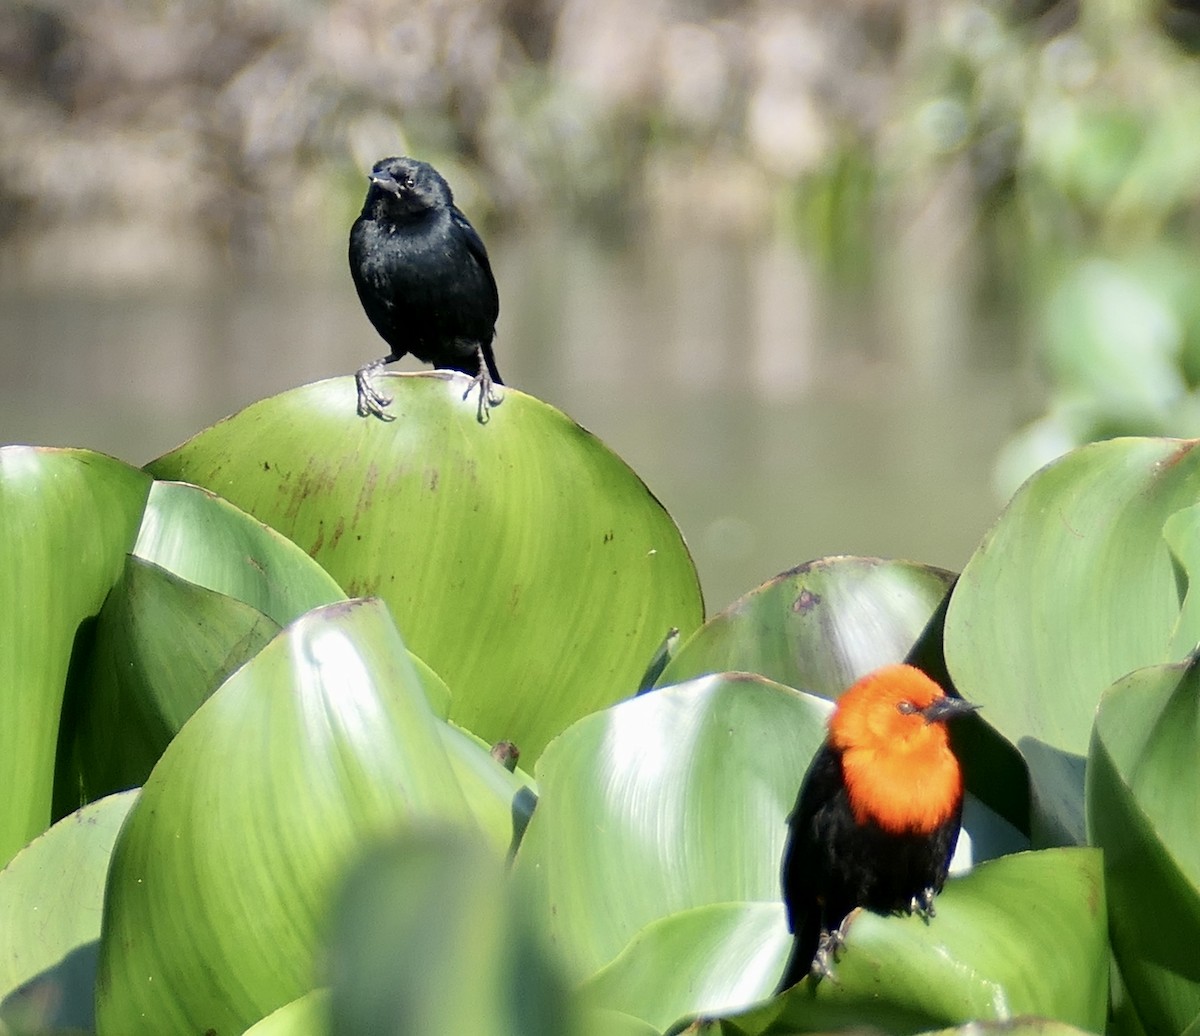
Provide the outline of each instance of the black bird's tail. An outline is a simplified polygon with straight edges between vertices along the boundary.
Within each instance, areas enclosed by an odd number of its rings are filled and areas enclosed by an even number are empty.
[[[487,367],[488,373],[493,384],[498,385],[505,385],[498,370],[494,357],[492,343],[489,342],[481,346],[483,357]]]
[[[816,911],[809,911],[799,926],[785,970],[775,990],[777,995],[806,978],[811,971],[820,940],[820,926],[815,917]]]

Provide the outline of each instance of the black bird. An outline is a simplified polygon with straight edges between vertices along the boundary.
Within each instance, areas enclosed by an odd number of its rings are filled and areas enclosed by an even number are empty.
[[[357,370],[358,415],[392,419],[384,409],[393,401],[376,390],[371,377],[383,366],[409,353],[426,363],[471,374],[474,378],[463,399],[479,386],[478,420],[486,423],[489,407],[501,402],[492,387],[503,383],[494,360],[492,345],[499,308],[498,293],[485,246],[476,230],[454,204],[451,188],[431,165],[408,157],[390,157],[375,163],[362,212],[353,224],[349,240],[349,260],[352,277],[367,317],[392,350],[389,354]]]
[[[974,710],[976,706],[945,694],[935,682],[916,668],[898,663],[868,673],[843,693],[829,721],[829,735],[808,769],[791,816],[781,875],[783,896],[795,943],[779,989],[786,989],[810,974],[827,976],[840,948],[848,915],[858,906],[879,912],[916,912],[927,918],[934,916],[933,898],[942,889],[959,832],[963,801],[962,771],[949,743],[946,722]]]

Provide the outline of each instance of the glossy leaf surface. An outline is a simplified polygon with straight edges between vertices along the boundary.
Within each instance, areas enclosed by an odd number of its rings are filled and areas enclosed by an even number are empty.
[[[86,653],[90,646],[91,623],[123,568],[126,554],[133,542],[150,484],[148,476],[109,457],[87,451],[12,446],[0,448],[0,716],[0,789],[0,865],[50,824],[60,712],[73,652]]]
[[[1146,1032],[1178,1032],[1200,1023],[1200,969],[1196,950],[1200,943],[1200,723],[1200,671],[1194,658],[1191,663],[1142,669],[1119,682],[1102,697],[1088,762],[1087,803],[1089,835],[1104,850],[1114,951],[1125,985]]]
[[[670,627],[693,631],[703,616],[695,567],[672,520],[632,471],[599,441],[549,406],[510,388],[486,425],[477,422],[475,405],[462,399],[468,379],[443,373],[383,377],[383,388],[395,396],[390,423],[357,418],[352,378],[317,383],[265,400],[214,426],[148,467],[158,478],[181,478],[206,486],[275,528],[312,555],[352,595],[378,595],[387,601],[409,646],[442,676],[453,691],[451,718],[491,742],[512,739],[532,761],[549,739],[578,717],[634,691],[650,657]]]
[[[94,980],[106,876],[114,840],[136,797],[136,791],[106,798],[64,818],[21,851],[0,874],[0,994],[0,1031],[51,1032],[69,1029],[90,1029],[93,1023]]]
[[[678,649],[656,681],[660,687],[710,673],[740,671],[760,674],[785,685],[831,699],[864,674],[883,665],[907,659],[949,591],[955,576],[944,570],[907,562],[857,557],[833,557],[814,561],[782,574],[755,589],[712,618]]]
[[[180,731],[156,766],[117,843],[110,878],[101,948],[97,1016],[99,1033],[239,1031],[311,988],[319,929],[333,884],[347,861],[366,844],[414,818],[434,816],[473,822],[415,670],[382,603],[350,601],[315,610],[288,627],[206,701]],[[494,806],[507,814],[510,802],[499,799]]]
[[[1137,667],[1175,660],[1200,639],[1200,611],[1181,608],[1188,585],[1189,559],[1174,557],[1165,536],[1170,518],[1200,500],[1200,454],[1191,441],[1123,438],[1081,448],[1039,472],[1020,489],[966,567],[954,591],[946,620],[945,649],[949,671],[963,696],[983,706],[989,722],[1018,747],[1030,770],[1038,840],[1043,843],[1084,841],[1084,764],[1099,695],[1115,680]]]

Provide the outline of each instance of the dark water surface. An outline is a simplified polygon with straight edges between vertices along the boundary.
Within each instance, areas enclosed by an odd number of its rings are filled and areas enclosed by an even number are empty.
[[[603,439],[637,471],[676,518],[696,557],[711,614],[778,571],[838,552],[903,557],[959,570],[1000,508],[989,483],[994,456],[1024,410],[1014,403],[1017,381],[1002,334],[966,325],[952,329],[936,325],[928,335],[859,302],[838,301],[809,271],[802,257],[786,246],[734,246],[722,241],[647,241],[623,250],[561,234],[530,234],[489,241],[503,300],[496,357],[507,381],[558,406]],[[0,294],[0,442],[87,446],[141,465],[207,425],[258,399],[311,380],[345,374],[385,351],[360,309],[341,264],[303,277],[208,284],[199,289],[60,295],[5,285]]]

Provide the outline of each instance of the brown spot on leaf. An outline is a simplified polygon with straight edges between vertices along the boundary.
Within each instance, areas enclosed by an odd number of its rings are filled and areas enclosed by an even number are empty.
[[[335,549],[345,531],[345,522],[343,517],[339,517],[335,525],[330,542],[330,549]]]
[[[805,587],[793,602],[792,609],[793,613],[806,613],[818,605],[821,601],[820,595],[814,593]]]

